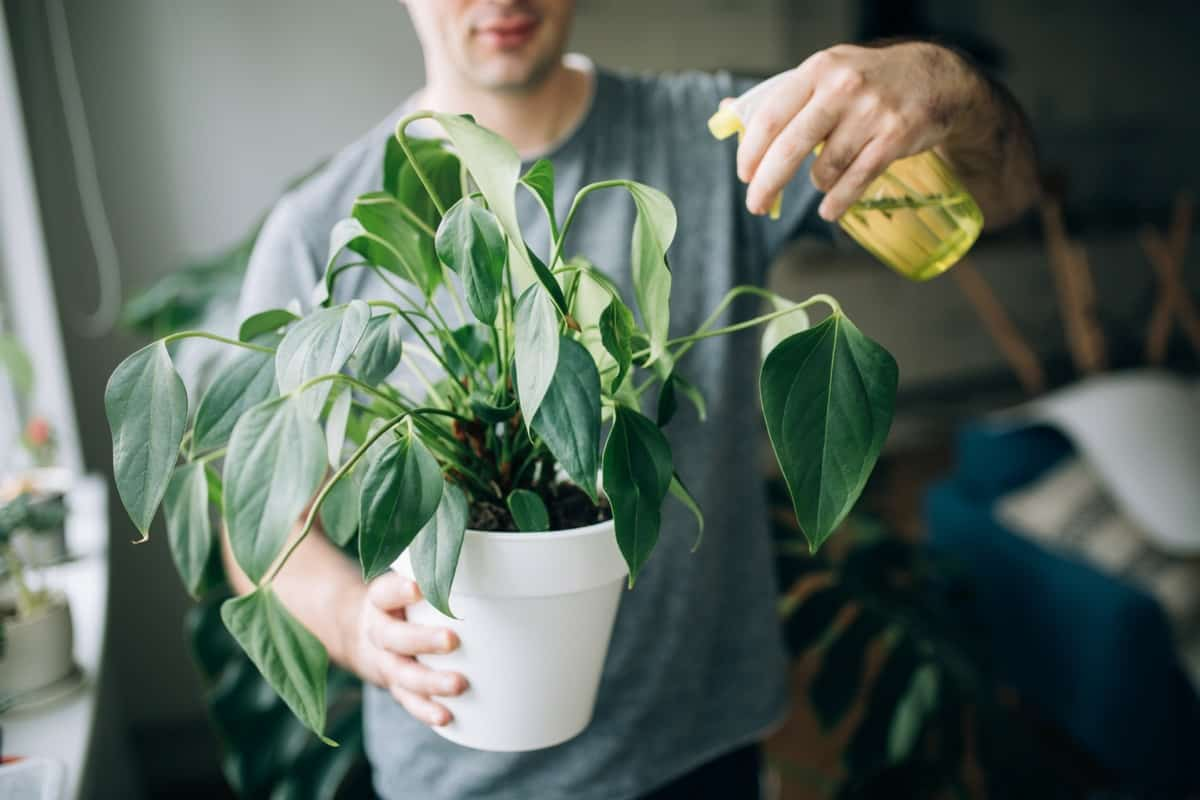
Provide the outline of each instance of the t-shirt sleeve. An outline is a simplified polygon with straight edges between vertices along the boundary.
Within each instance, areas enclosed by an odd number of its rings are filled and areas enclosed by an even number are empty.
[[[305,311],[310,307],[312,290],[321,276],[322,270],[291,201],[286,195],[269,214],[260,231],[250,257],[239,300],[238,311],[239,320],[258,312],[273,308],[286,307],[294,298]]]

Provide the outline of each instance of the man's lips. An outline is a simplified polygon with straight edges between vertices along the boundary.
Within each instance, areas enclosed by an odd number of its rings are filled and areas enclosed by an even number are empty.
[[[486,43],[502,49],[509,49],[521,46],[531,39],[540,24],[540,19],[534,16],[521,16],[492,21],[476,28],[476,35]]]

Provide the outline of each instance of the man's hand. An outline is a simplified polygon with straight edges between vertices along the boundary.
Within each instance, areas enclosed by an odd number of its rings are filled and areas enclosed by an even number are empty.
[[[418,654],[450,652],[459,646],[457,636],[450,630],[406,622],[404,608],[421,600],[420,590],[415,582],[391,571],[377,578],[354,597],[349,612],[354,618],[348,626],[348,634],[352,637],[345,647],[348,665],[365,680],[384,688],[418,720],[433,726],[445,725],[453,719],[449,710],[431,698],[437,696],[455,696],[466,690],[468,682],[460,673],[436,671],[419,663],[414,657]]]
[[[862,196],[867,186],[894,160],[936,147],[951,161],[983,210],[988,223],[1008,221],[1031,202],[1036,188],[1031,147],[1020,112],[1011,100],[953,52],[928,43],[911,42],[876,48],[840,45],[814,54],[774,87],[750,119],[737,153],[738,177],[748,183],[747,206],[752,213],[764,214],[818,143],[825,143],[810,172],[814,185],[826,194],[818,210],[823,219],[834,221]]]

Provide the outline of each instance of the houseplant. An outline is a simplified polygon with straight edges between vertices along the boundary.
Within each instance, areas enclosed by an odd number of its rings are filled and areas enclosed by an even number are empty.
[[[542,160],[523,176],[512,145],[467,118],[421,111],[402,120],[384,155],[384,191],[363,195],[331,234],[329,265],[313,296],[314,310],[302,317],[279,308],[245,319],[235,340],[192,331],[171,334],[131,355],[115,371],[106,390],[118,493],[145,540],[159,504],[164,505],[171,550],[189,590],[201,590],[215,542],[209,504],[219,506],[236,561],[258,588],[222,607],[226,626],[301,720],[321,736],[324,727],[326,652],[273,595],[271,582],[300,539],[288,535],[302,518],[301,539],[319,518],[332,541],[356,544],[365,579],[389,569],[403,554],[431,607],[450,620],[461,602],[480,612],[498,603],[473,604],[454,581],[460,562],[475,581],[500,561],[521,570],[522,557],[492,559],[492,542],[502,551],[572,538],[598,549],[607,540],[618,573],[589,577],[588,591],[605,585],[614,612],[625,570],[631,586],[655,545],[664,498],[670,493],[703,517],[674,468],[662,430],[680,398],[704,402],[675,366],[696,341],[765,324],[774,328],[759,383],[767,428],[806,536],[814,550],[836,528],[861,492],[890,426],[897,374],[893,358],[853,327],[832,298],[820,295],[796,305],[756,287],[735,287],[694,335],[668,336],[671,275],[665,256],[675,232],[674,207],[661,191],[630,181],[604,181],[580,189],[560,227],[553,214],[553,167]],[[612,280],[581,258],[564,259],[564,238],[588,193],[628,191],[637,210],[630,253],[637,319]],[[203,336],[240,349],[200,398],[189,421],[187,391],[171,363],[168,344],[190,336]],[[525,243],[514,212],[517,189],[533,193],[549,217],[554,247],[545,264]],[[354,269],[370,269],[397,290],[395,299],[331,303],[338,278]],[[731,326],[713,327],[730,302],[748,292],[772,298],[775,311]],[[448,141],[410,140],[404,132],[410,121],[436,119]],[[404,364],[425,390],[421,400],[387,378]],[[796,323],[817,303],[832,313],[814,328]],[[641,414],[641,397],[659,387],[656,420]],[[451,326],[435,296],[456,304],[461,324]],[[606,626],[597,622],[595,636],[607,641],[612,613]],[[503,531],[546,532],[525,537]]]
[[[57,592],[36,588],[30,580],[26,564],[13,546],[13,533],[24,530],[61,529],[66,513],[61,496],[42,497],[31,491],[25,491],[0,505],[0,554],[7,574],[4,595],[0,600],[0,702],[8,704],[67,677],[74,670],[73,649],[73,631],[69,606],[65,597]]]

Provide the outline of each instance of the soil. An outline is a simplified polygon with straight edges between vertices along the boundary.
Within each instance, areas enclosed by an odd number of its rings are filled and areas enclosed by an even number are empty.
[[[612,517],[611,509],[604,499],[599,505],[594,504],[584,491],[573,484],[563,483],[539,489],[538,493],[546,504],[550,519],[550,530],[555,531],[582,527],[605,521]],[[468,528],[472,530],[504,532],[515,532],[519,530],[507,508],[489,501],[477,501],[471,506]]]

